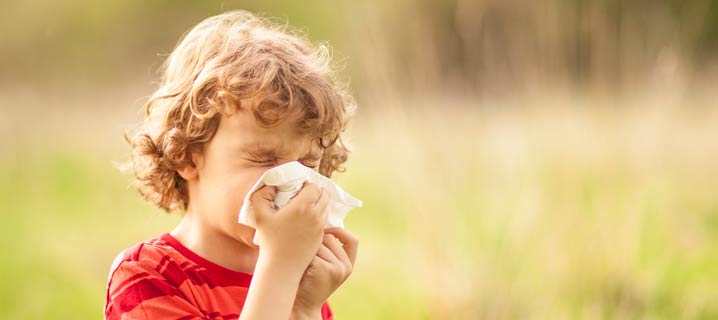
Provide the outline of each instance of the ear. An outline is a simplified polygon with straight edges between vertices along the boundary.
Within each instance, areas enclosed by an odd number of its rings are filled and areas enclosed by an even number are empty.
[[[177,171],[181,177],[187,181],[197,180],[199,177],[198,162],[199,164],[201,160],[200,155],[194,152],[190,152],[190,162],[186,165],[179,169]]]

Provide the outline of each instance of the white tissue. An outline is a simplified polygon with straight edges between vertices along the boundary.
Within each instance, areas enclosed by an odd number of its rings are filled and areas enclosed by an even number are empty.
[[[273,168],[266,171],[253,186],[246,195],[239,213],[238,222],[249,226],[256,229],[256,222],[254,214],[251,208],[250,198],[253,193],[265,185],[275,186],[277,191],[274,202],[277,209],[284,207],[294,195],[296,195],[302,187],[304,182],[307,181],[314,183],[323,188],[325,192],[329,193],[330,199],[327,208],[327,216],[326,227],[344,227],[343,221],[348,211],[354,208],[362,206],[362,202],[344,191],[338,185],[328,178],[309,168],[296,161],[292,161]],[[259,233],[255,233],[254,244],[259,244],[258,237]]]

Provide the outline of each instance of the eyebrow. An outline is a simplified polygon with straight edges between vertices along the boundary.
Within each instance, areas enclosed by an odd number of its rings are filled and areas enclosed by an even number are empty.
[[[273,146],[267,145],[255,144],[243,146],[241,149],[252,157],[260,159],[273,159],[280,158],[280,154],[277,153],[277,148]],[[319,149],[314,149],[299,158],[299,160],[318,160],[322,158],[323,152]]]

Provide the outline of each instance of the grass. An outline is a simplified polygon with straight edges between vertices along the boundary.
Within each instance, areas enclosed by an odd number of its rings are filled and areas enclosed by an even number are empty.
[[[709,319],[718,317],[718,196],[718,111],[713,100],[647,98],[614,100],[551,98],[506,101],[455,100],[444,98],[376,104],[360,113],[350,134],[355,151],[339,183],[365,202],[365,207],[351,212],[345,224],[361,239],[356,270],[348,282],[329,299],[338,319]],[[0,156],[0,206],[4,214],[0,232],[3,260],[0,271],[0,319],[97,318],[101,316],[107,271],[115,254],[138,241],[172,228],[179,218],[166,215],[141,202],[126,177],[112,168],[111,160],[120,160],[126,149],[92,143],[82,146],[20,142]],[[91,132],[79,130],[75,138],[92,140]]]

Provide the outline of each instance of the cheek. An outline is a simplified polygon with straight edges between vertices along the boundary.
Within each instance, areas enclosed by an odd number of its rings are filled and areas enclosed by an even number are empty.
[[[239,210],[247,194],[265,170],[257,168],[244,168],[232,177],[228,177],[228,180],[232,180],[231,192],[227,195],[231,200],[233,208],[237,211]]]
[[[266,169],[250,168],[246,168],[239,173],[228,179],[233,181],[231,186],[227,188],[224,194],[224,198],[225,207],[223,208],[221,216],[216,219],[220,224],[219,228],[228,234],[232,235],[236,239],[247,244],[251,247],[255,247],[252,242],[255,234],[255,229],[237,222],[239,211],[246,195],[254,184]]]
[[[246,195],[254,184],[267,168],[238,168],[221,173],[218,172],[210,176],[200,177],[200,185],[203,192],[203,201],[206,205],[204,209],[212,212],[213,220],[222,224],[228,224],[232,225],[236,224],[236,219],[244,199]]]

